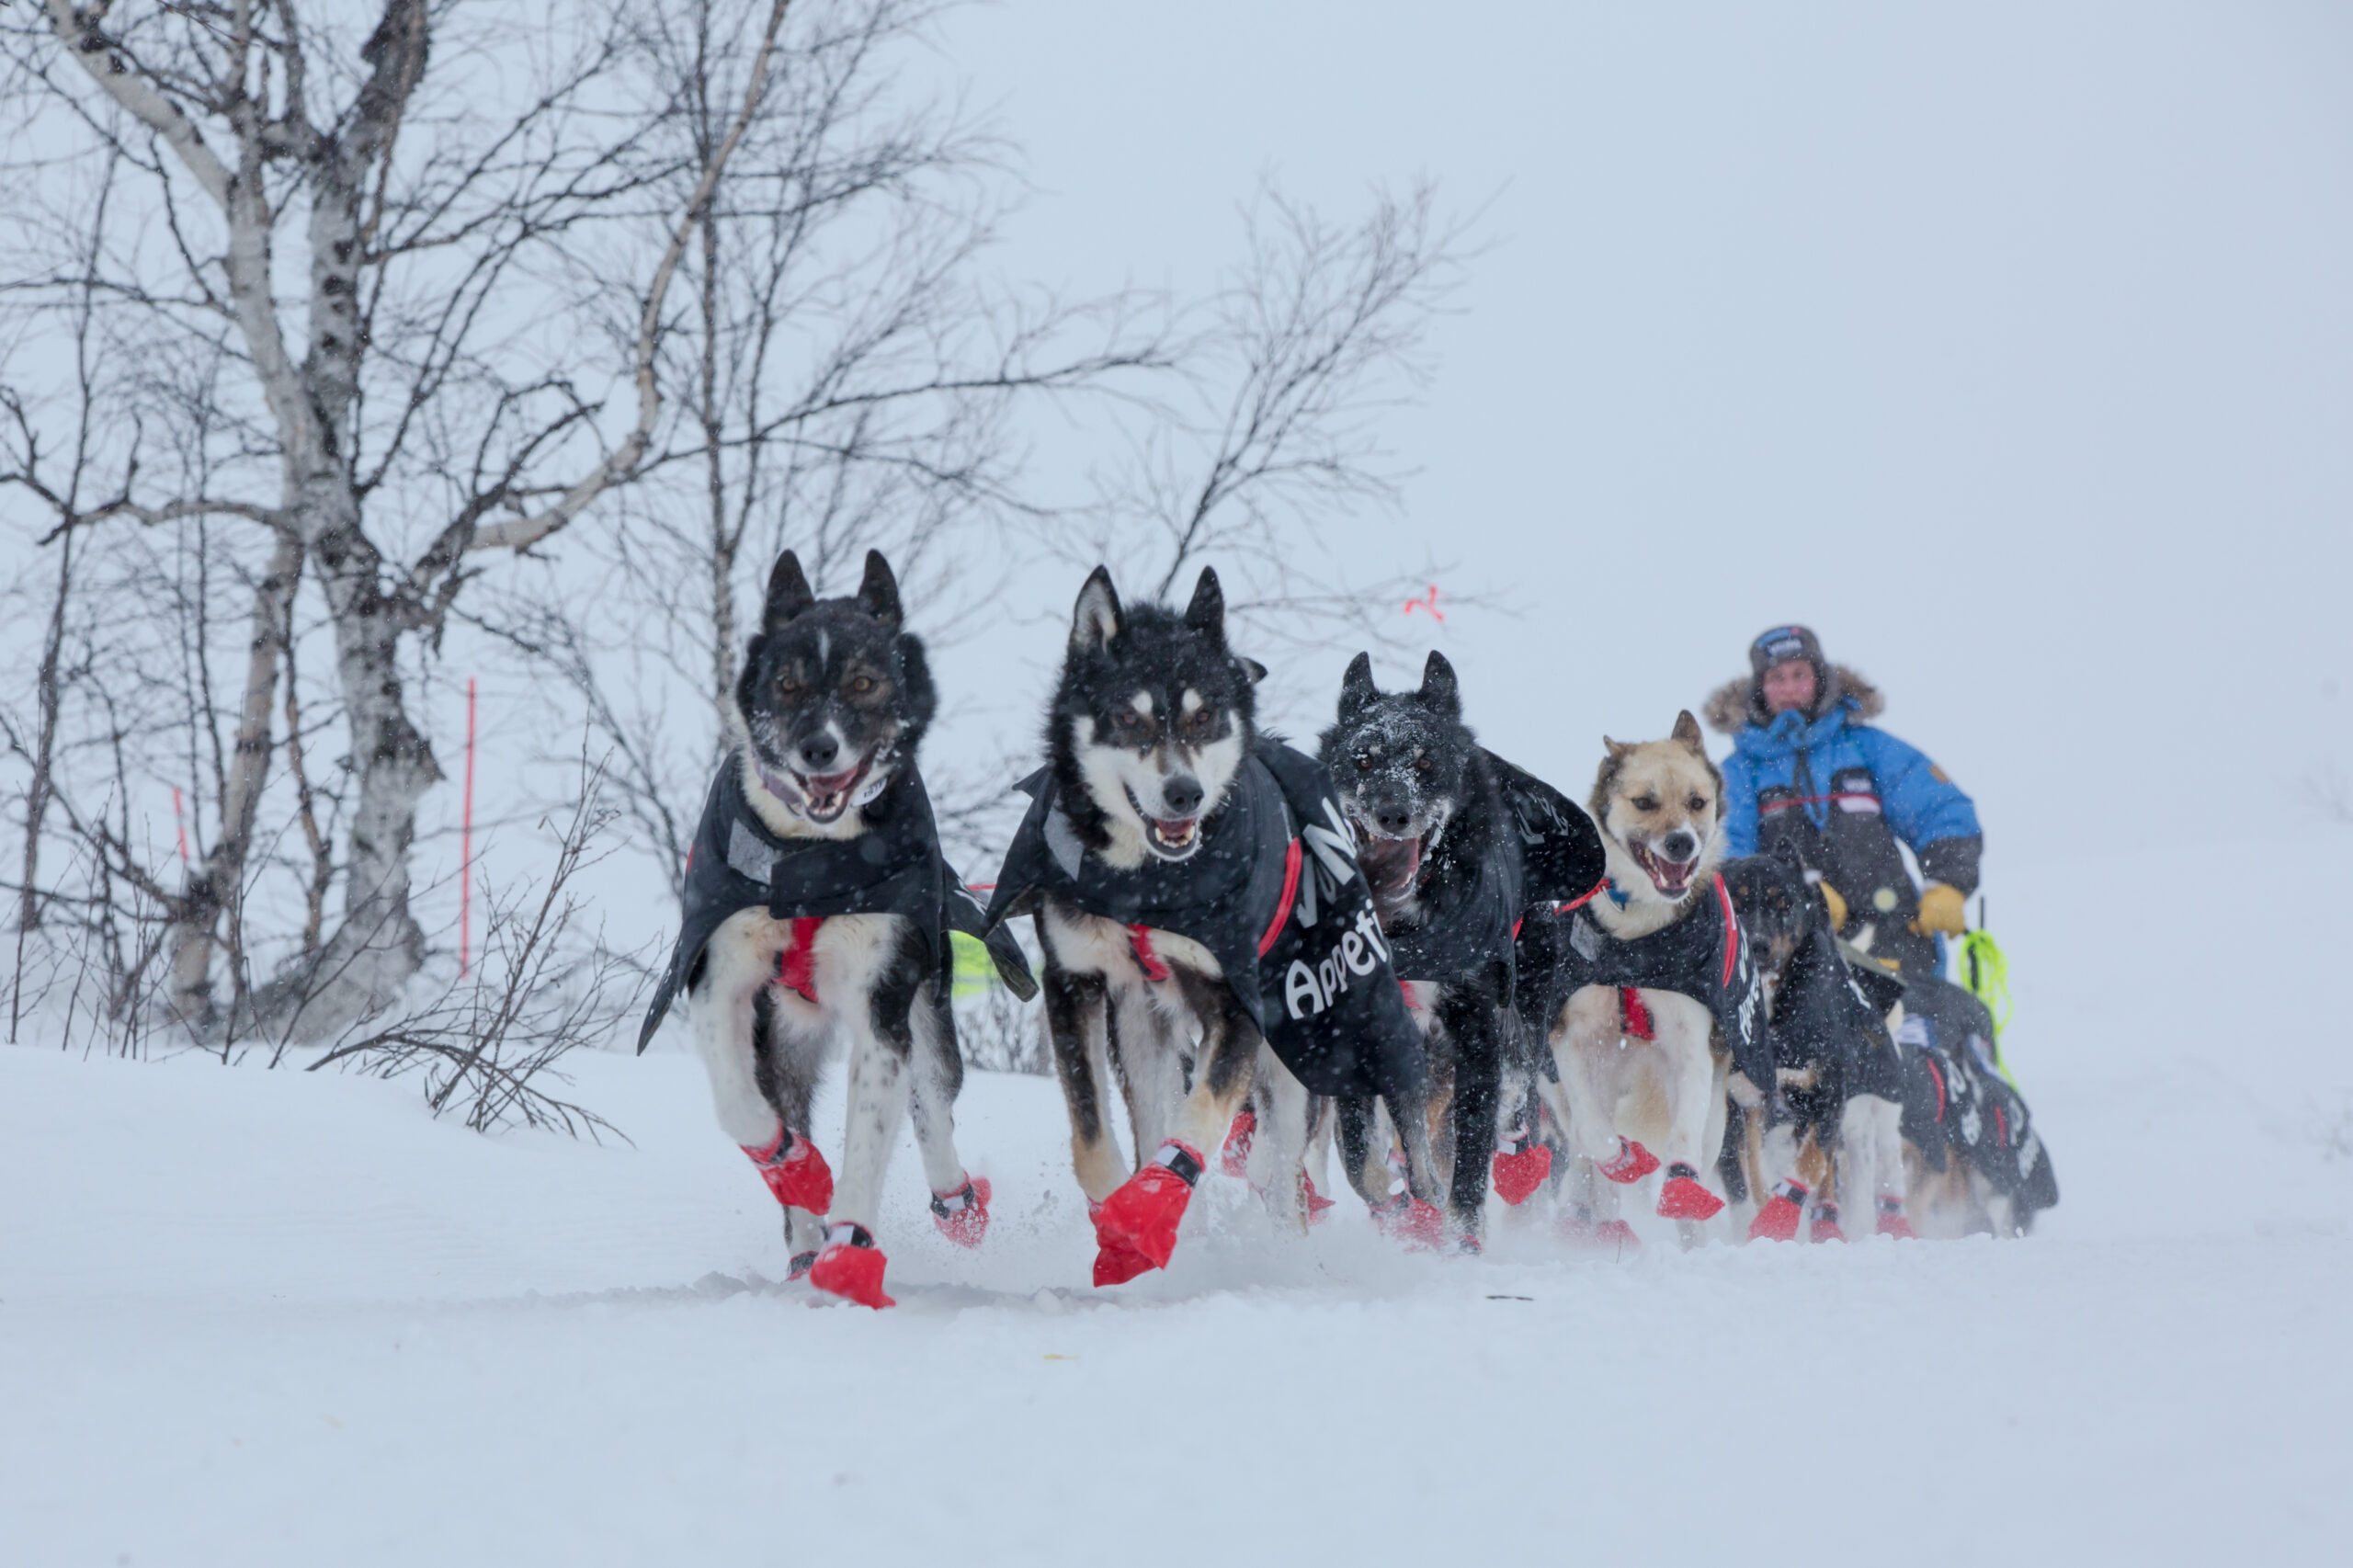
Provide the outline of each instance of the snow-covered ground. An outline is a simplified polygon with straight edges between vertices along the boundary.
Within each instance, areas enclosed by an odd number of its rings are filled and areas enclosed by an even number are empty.
[[[981,1253],[959,1254],[931,1233],[910,1153],[895,1165],[885,1230],[896,1312],[815,1305],[784,1271],[767,1196],[711,1123],[698,1064],[676,1052],[579,1060],[578,1088],[635,1141],[602,1148],[546,1135],[483,1138],[427,1118],[411,1088],[334,1075],[0,1052],[0,1559],[22,1564],[831,1562],[868,1564],[1364,1561],[2333,1562],[2353,1521],[2353,1364],[2342,1331],[2353,1280],[2353,1165],[2327,1146],[2353,1112],[2343,1023],[2280,988],[2340,974],[2353,842],[2338,832],[2293,857],[2249,846],[2259,898],[2217,902],[2220,851],[2057,867],[2004,884],[2020,1010],[2011,1047],[2063,1181],[2063,1203],[2029,1242],[1673,1248],[1663,1235],[1624,1263],[1572,1259],[1506,1225],[1482,1261],[1400,1256],[1347,1205],[1306,1244],[1277,1244],[1233,1182],[1210,1178],[1172,1270],[1111,1292],[1086,1287],[1090,1246],[1051,1081],[978,1074],[960,1111],[968,1162],[996,1183],[996,1224]]]

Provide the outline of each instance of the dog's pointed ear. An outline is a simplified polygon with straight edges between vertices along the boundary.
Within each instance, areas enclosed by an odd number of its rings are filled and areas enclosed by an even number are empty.
[[[1257,661],[1245,656],[1240,660],[1250,681],[1254,686],[1263,680],[1268,673],[1267,668]]]
[[[899,629],[903,619],[902,605],[895,578],[886,560],[879,551],[870,550],[866,561],[863,580],[855,600],[858,608],[893,630]]]
[[[1338,703],[1338,719],[1344,724],[1352,722],[1380,694],[1372,679],[1369,652],[1359,652],[1347,667]]]
[[[815,604],[815,598],[794,552],[789,549],[781,553],[775,563],[768,582],[761,622],[763,632],[774,633]]]
[[[1220,584],[1213,568],[1205,566],[1199,574],[1194,593],[1184,616],[1184,623],[1192,630],[1212,633],[1222,642],[1224,632],[1224,602]]]
[[[1617,742],[1604,734],[1603,743],[1608,757],[1612,761],[1620,760],[1635,749],[1634,744]]]
[[[1458,679],[1450,664],[1439,651],[1432,650],[1427,657],[1419,695],[1424,704],[1449,721],[1459,722],[1461,715],[1461,702]]]
[[[1698,722],[1688,709],[1679,712],[1670,735],[1671,739],[1683,744],[1688,749],[1704,758],[1706,751],[1703,734]]]
[[[1099,564],[1085,582],[1075,603],[1070,643],[1074,650],[1100,651],[1118,634],[1120,626],[1121,606],[1107,567]]]

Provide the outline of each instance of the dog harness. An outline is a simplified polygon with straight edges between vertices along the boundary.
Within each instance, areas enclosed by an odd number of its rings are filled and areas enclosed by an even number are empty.
[[[1207,949],[1274,1052],[1313,1094],[1419,1094],[1427,1078],[1419,1033],[1411,1021],[1330,778],[1315,759],[1262,736],[1245,760],[1224,804],[1202,823],[1200,846],[1185,861],[1149,860],[1131,870],[1110,868],[1084,847],[1055,803],[1056,785],[1046,769],[1022,781],[1033,802],[1008,852],[986,915],[992,931],[1051,896],[1126,927],[1131,957],[1147,980],[1174,973],[1154,945],[1156,931],[1184,936]]]
[[[1618,990],[1621,1022],[1630,1039],[1654,1039],[1654,1020],[1638,994],[1641,990],[1666,991],[1688,996],[1710,1008],[1738,1068],[1757,1085],[1775,1083],[1764,1020],[1761,980],[1749,958],[1728,889],[1718,876],[1688,915],[1659,931],[1630,940],[1612,937],[1586,907],[1597,897],[1616,892],[1607,881],[1569,903],[1547,910],[1543,924],[1551,971],[1545,1016],[1584,986],[1606,986]]]
[[[678,993],[691,985],[710,939],[728,918],[744,909],[759,907],[791,926],[791,940],[778,958],[777,982],[813,1004],[819,1001],[813,965],[816,936],[828,916],[853,914],[891,914],[909,919],[926,945],[927,961],[945,985],[951,971],[950,929],[982,937],[988,928],[981,906],[949,868],[940,848],[933,812],[920,777],[911,767],[899,771],[879,798],[862,808],[865,833],[841,839],[782,838],[770,832],[744,796],[738,758],[731,755],[715,777],[689,853],[679,936],[641,1029],[638,1049],[642,1054]],[[985,938],[1001,977],[1024,999],[1035,994],[1035,979],[1009,932]]]

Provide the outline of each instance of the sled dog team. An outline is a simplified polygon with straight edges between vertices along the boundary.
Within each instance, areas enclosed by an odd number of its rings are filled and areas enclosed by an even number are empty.
[[[1336,1141],[1345,1178],[1380,1227],[1407,1246],[1479,1251],[1489,1188],[1515,1208],[1549,1191],[1556,1232],[1571,1244],[1620,1250],[1639,1244],[1620,1206],[1631,1197],[1677,1222],[1687,1244],[1727,1209],[1751,1237],[1842,1239],[1865,1204],[1879,1234],[2020,1233],[2057,1197],[2046,1152],[1989,1051],[1994,1028],[1978,998],[1929,974],[1901,972],[1837,940],[1824,893],[1790,849],[1726,861],[1723,781],[1688,711],[1662,741],[1610,742],[1584,806],[1476,744],[1449,662],[1433,652],[1418,689],[1382,693],[1358,654],[1314,757],[1256,730],[1253,694],[1265,667],[1229,648],[1219,579],[1204,569],[1185,609],[1124,602],[1101,567],[1082,586],[1047,724],[1048,765],[1020,785],[1031,801],[984,910],[947,867],[916,762],[936,692],[887,562],[871,552],[855,596],[819,600],[790,551],[777,561],[734,694],[733,749],[713,781],[690,856],[680,935],[639,1038],[641,1051],[682,990],[723,1131],[742,1147],[781,1207],[792,1276],[866,1306],[888,1306],[876,1205],[902,1116],[910,1113],[938,1226],[965,1246],[982,1243],[991,1190],[957,1155],[953,1109],[963,1074],[949,1004],[953,931],[983,938],[1004,981],[1026,1000],[1037,994],[1070,1118],[1072,1165],[1097,1229],[1096,1285],[1117,1284],[1169,1263],[1190,1197],[1212,1161],[1258,1191],[1279,1226],[1302,1233],[1333,1205],[1312,1180]],[[846,1123],[835,1170],[813,1139],[810,1106],[821,1066],[847,1047]],[[1037,978],[1005,923],[1029,915],[1045,961]],[[1131,1169],[1111,1131],[1116,1091],[1141,1165]]]

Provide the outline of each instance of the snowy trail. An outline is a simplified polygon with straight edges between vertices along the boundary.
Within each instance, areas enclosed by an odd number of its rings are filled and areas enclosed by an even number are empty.
[[[1112,1293],[1087,1290],[1088,1230],[1066,1173],[1059,1098],[1051,1081],[975,1074],[960,1112],[968,1161],[997,1184],[996,1225],[980,1254],[960,1254],[931,1233],[909,1152],[894,1165],[884,1220],[897,1312],[820,1308],[785,1286],[768,1199],[711,1124],[699,1067],[681,1054],[581,1060],[580,1092],[637,1142],[603,1149],[543,1136],[483,1139],[426,1118],[410,1087],[333,1076],[0,1052],[0,1555],[20,1563],[968,1562],[1412,1561],[1416,1555],[1654,1562],[2332,1562],[2353,1522],[2343,1303],[2353,1292],[2353,1172],[2315,1131],[2347,1086],[2334,1022],[2263,1036],[2220,1026],[2245,983],[2221,960],[2136,994],[2112,983],[2136,959],[2125,941],[2068,966],[2039,960],[2048,931],[2096,928],[2087,906],[2155,907],[2165,868],[2154,860],[2082,869],[2012,898],[2044,922],[2008,933],[2022,980],[2019,1055],[2063,1181],[2063,1203],[2030,1242],[1646,1249],[1625,1262],[1573,1260],[1506,1224],[1485,1260],[1404,1256],[1347,1205],[1307,1244],[1276,1248],[1236,1183],[1211,1177],[1173,1269]],[[2320,883],[2282,878],[2270,961],[2322,963],[2343,928]]]

